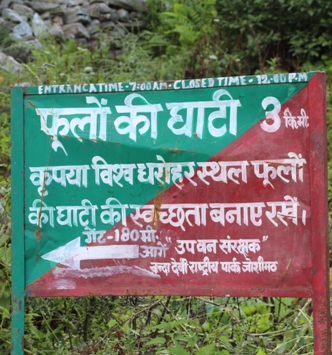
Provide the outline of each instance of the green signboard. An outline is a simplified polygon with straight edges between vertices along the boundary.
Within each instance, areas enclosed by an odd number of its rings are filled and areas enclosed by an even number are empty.
[[[310,250],[313,232],[312,184],[310,176],[313,168],[311,139],[319,130],[314,128],[316,120],[322,124],[323,114],[313,115],[310,88],[316,89],[322,101],[323,91],[321,73],[302,73],[239,77],[180,80],[174,82],[114,83],[39,86],[25,89],[15,88],[12,93],[13,187],[13,343],[18,343],[23,334],[24,297],[145,294],[174,295],[178,294],[201,295],[294,296],[311,297],[313,293],[312,273],[314,252]]]

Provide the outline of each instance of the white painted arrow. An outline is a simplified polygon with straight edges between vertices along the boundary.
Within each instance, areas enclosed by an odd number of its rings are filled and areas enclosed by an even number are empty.
[[[92,246],[93,247],[87,246],[80,247],[80,236],[65,245],[57,248],[41,256],[43,259],[62,264],[76,269],[80,269],[80,260],[90,260],[113,259],[128,259],[139,258],[139,245],[126,245]]]

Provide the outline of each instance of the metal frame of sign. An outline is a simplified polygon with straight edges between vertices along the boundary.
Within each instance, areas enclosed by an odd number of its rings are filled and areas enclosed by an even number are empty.
[[[303,262],[306,266],[306,280],[292,287],[291,280],[282,281],[287,278],[288,266],[284,269],[284,276],[279,275],[279,283],[274,282],[271,286],[264,284],[249,283],[244,287],[239,288],[236,284],[214,285],[207,283],[200,287],[188,280],[188,284],[177,284],[177,280],[186,279],[174,277],[170,283],[146,283],[144,287],[139,285],[110,287],[93,290],[93,294],[106,295],[124,295],[128,294],[147,295],[192,295],[268,297],[304,297],[313,299],[314,342],[314,355],[327,355],[331,354],[330,343],[330,307],[329,262],[328,209],[327,179],[326,120],[325,73],[311,73],[263,75],[243,77],[182,80],[171,82],[130,83],[44,86],[25,88],[15,87],[12,91],[12,267],[12,355],[24,355],[24,331],[25,297],[72,296],[92,295],[89,288],[78,285],[77,289],[52,288],[52,285],[46,286],[47,278],[41,276],[29,265],[30,270],[37,273],[33,280],[27,272],[26,240],[27,218],[26,196],[27,192],[27,144],[30,137],[26,135],[27,115],[27,105],[30,105],[30,112],[38,113],[34,103],[34,98],[43,97],[61,107],[60,100],[66,95],[71,97],[103,94],[109,98],[117,95],[134,93],[143,95],[155,91],[159,93],[168,92],[181,93],[198,90],[204,97],[204,90],[225,88],[230,91],[218,90],[222,95],[231,93],[239,98],[243,97],[248,87],[252,90],[250,96],[258,87],[277,88],[281,85],[287,86],[285,102],[281,102],[285,113],[288,93],[299,83],[306,89],[302,93],[302,100],[306,103],[307,113],[301,113],[302,120],[299,126],[305,126],[303,118],[310,119],[306,126],[308,130],[307,148],[309,167],[306,173],[308,178],[308,194],[311,223],[310,237],[306,244],[310,246],[310,260],[305,260],[306,256],[302,256]],[[266,115],[254,124],[269,127],[273,118],[273,110],[268,112],[269,104],[275,102],[269,98],[262,106]],[[44,261],[52,254],[49,250],[42,255],[42,264],[48,262],[55,267],[56,261]],[[297,225],[293,215],[288,215],[288,219]],[[268,277],[272,274],[272,270],[278,263],[270,266]],[[298,260],[297,268],[301,270],[301,255]],[[296,118],[290,113],[283,118]],[[67,270],[63,265],[58,269],[62,272]],[[60,258],[57,263],[67,265]],[[298,127],[292,127],[294,132],[298,132]],[[40,250],[35,250],[36,259]],[[44,283],[37,284],[42,278]],[[254,274],[250,280],[256,280]],[[41,206],[43,201],[39,200]]]

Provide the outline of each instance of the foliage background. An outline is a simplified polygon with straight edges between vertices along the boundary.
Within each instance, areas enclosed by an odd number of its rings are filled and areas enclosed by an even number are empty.
[[[18,75],[0,70],[0,335],[0,354],[10,354],[11,238],[10,199],[10,108],[9,87],[19,83],[27,82],[34,85],[129,81],[168,80],[192,78],[318,70],[324,70],[327,74],[327,112],[329,168],[328,182],[330,207],[332,202],[332,36],[332,2],[324,0],[146,0],[149,9],[145,17],[146,29],[140,33],[124,33],[115,38],[104,32],[97,48],[91,49],[80,46],[73,40],[59,43],[46,39],[43,50],[35,51],[30,62],[24,64],[24,71]],[[266,298],[258,299],[241,298],[163,297],[87,297],[71,298],[28,299],[25,321],[25,354],[103,354],[132,355],[147,354],[184,355],[189,354],[206,355],[211,354],[222,355],[313,354],[312,309],[311,299]],[[122,48],[122,56],[116,56],[113,48]],[[6,31],[2,31],[0,41],[6,41]]]

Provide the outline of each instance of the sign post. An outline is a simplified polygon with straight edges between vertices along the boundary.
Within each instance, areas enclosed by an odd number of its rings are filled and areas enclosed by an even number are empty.
[[[12,329],[13,355],[23,354],[24,316],[24,297],[101,295],[162,295],[284,297],[313,297],[314,317],[315,355],[330,355],[328,229],[327,220],[325,86],[324,73],[302,73],[185,80],[172,82],[116,83],[41,86],[24,89],[16,88],[12,91],[13,189],[13,325]]]

